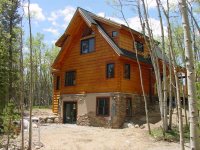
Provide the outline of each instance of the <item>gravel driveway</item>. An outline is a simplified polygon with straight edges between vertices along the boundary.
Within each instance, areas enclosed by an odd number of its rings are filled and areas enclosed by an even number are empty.
[[[156,141],[148,135],[146,129],[135,128],[117,129],[108,129],[96,127],[91,127],[81,126],[66,124],[48,124],[50,125],[40,127],[41,135],[41,141],[44,146],[40,149],[45,150],[179,150],[179,143],[170,143],[162,141]],[[36,127],[33,131],[33,141],[38,141],[38,130]]]

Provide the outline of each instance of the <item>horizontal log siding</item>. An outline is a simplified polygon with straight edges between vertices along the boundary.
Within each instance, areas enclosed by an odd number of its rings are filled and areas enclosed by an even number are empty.
[[[100,23],[101,26],[112,39],[118,46],[119,37],[120,33],[119,35],[119,29],[116,28],[112,26],[108,25],[104,23]],[[114,31],[118,32],[118,35],[116,37],[112,37],[112,32]]]
[[[141,87],[139,71],[138,66],[136,62],[124,61],[122,60],[120,64],[121,65],[120,69],[122,70],[120,71],[122,75],[121,84],[121,92],[130,93],[142,94],[142,90]],[[148,66],[141,65],[142,71],[143,80],[144,86],[145,94],[149,94],[150,90],[150,67]],[[124,64],[130,64],[131,66],[131,70],[130,79],[125,79],[124,76]],[[153,86],[155,82],[152,75],[152,95],[154,90],[153,87]]]
[[[130,51],[135,52],[135,50],[133,44],[133,40],[131,35],[129,31],[126,31],[122,29],[120,31],[120,35],[118,41],[119,47]],[[142,39],[144,38],[139,35],[133,34],[136,41],[138,41],[144,44],[144,52],[139,52],[138,50],[138,54],[142,55],[146,55],[150,53],[149,52],[146,45],[144,40]]]
[[[77,36],[73,38],[73,41],[67,50],[68,51],[69,51],[65,57],[64,61],[62,62],[61,75],[61,94],[67,94],[80,93],[84,92],[89,93],[108,92],[119,91],[120,87],[119,73],[119,67],[117,67],[121,64],[119,63],[117,53],[116,55],[113,49],[112,49],[104,39],[98,32],[96,29],[95,34],[95,52],[90,53],[86,54],[80,54],[80,50],[81,34],[77,35]],[[74,86],[64,86],[65,72],[69,70],[76,70],[76,85]],[[115,63],[115,78],[111,79],[107,79],[106,76],[106,64],[109,63]],[[82,33],[82,31],[79,31],[79,33]]]
[[[53,89],[54,93],[56,93],[60,92],[61,87],[61,83],[59,89],[58,90],[56,89],[57,83],[57,76],[60,76],[60,72],[55,72],[57,73],[53,73]]]

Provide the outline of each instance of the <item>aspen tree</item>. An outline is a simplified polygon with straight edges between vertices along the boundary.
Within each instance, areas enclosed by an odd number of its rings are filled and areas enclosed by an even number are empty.
[[[199,137],[198,132],[199,134],[198,123],[197,104],[196,94],[195,81],[195,73],[194,62],[194,58],[191,41],[190,25],[189,23],[187,7],[186,0],[179,0],[179,4],[182,18],[182,24],[184,32],[185,53],[186,66],[187,74],[187,84],[188,92],[189,110],[189,114],[190,132],[190,149],[194,150],[198,150],[200,149],[199,144]]]

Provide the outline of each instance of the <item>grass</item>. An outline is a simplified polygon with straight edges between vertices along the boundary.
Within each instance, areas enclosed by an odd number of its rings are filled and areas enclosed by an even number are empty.
[[[159,141],[162,140],[170,142],[178,142],[179,140],[179,131],[177,126],[175,127],[173,127],[171,131],[170,129],[169,131],[165,133],[165,137],[163,134],[162,128],[156,128],[152,130],[152,134],[151,134],[155,139]],[[189,127],[186,127],[186,125],[183,129],[184,135],[184,139],[185,141],[189,141]]]

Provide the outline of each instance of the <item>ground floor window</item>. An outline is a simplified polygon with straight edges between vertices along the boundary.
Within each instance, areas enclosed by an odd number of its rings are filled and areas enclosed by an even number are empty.
[[[109,116],[109,99],[110,101],[109,97],[98,97],[96,103],[96,115],[103,116]]]
[[[132,116],[132,99],[130,98],[126,98],[126,116]]]

